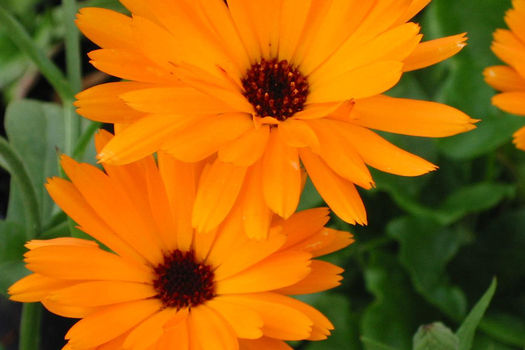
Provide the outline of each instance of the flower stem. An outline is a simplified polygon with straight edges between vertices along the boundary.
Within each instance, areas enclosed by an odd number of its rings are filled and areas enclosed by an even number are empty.
[[[21,158],[11,146],[4,138],[0,138],[0,165],[4,167],[11,175],[13,179],[17,182],[25,211],[26,227],[26,234],[27,240],[35,239],[41,234],[41,224],[39,208],[35,189],[23,162]]]
[[[103,125],[99,122],[92,122],[83,132],[77,142],[72,155],[74,159],[78,159],[82,157],[88,145],[96,131]]]
[[[20,330],[19,350],[35,350],[39,348],[40,335],[41,311],[42,311],[40,303],[27,303],[23,305]]]
[[[80,43],[79,32],[74,22],[75,16],[77,11],[75,0],[62,0],[62,5],[64,18],[63,19],[65,27],[65,45],[66,57],[67,79],[74,94],[80,92],[82,85],[82,73],[80,51]],[[81,121],[72,104],[75,99],[70,99],[62,102],[64,102],[66,137],[66,145],[65,149],[66,153],[71,155],[74,151],[78,139],[81,133]]]
[[[43,75],[49,82],[60,96],[62,100],[73,100],[74,96],[74,92],[66,80],[62,72],[46,55],[35,43],[25,29],[4,7],[0,5],[0,27],[4,27],[4,32],[8,34],[12,40],[22,51],[26,53],[33,62],[39,69]]]

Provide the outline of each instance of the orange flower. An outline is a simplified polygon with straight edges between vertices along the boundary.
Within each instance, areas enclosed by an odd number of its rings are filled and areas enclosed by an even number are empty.
[[[242,231],[242,214],[236,208],[218,228],[206,234],[195,234],[190,223],[196,185],[202,169],[202,164],[185,164],[159,153],[157,166],[152,156],[124,166],[105,166],[107,174],[91,165],[78,163],[66,156],[62,156],[62,165],[71,182],[58,178],[50,179],[46,187],[53,199],[88,234],[106,247],[100,247],[96,242],[74,238],[59,238],[46,241],[30,240],[25,258],[27,268],[34,273],[15,283],[9,290],[12,300],[24,302],[40,302],[52,312],[66,317],[83,318],[65,335],[69,342],[64,349],[86,350],[127,349],[169,349],[260,350],[291,349],[282,340],[321,340],[328,336],[333,326],[321,313],[304,303],[287,296],[324,291],[340,284],[342,269],[327,262],[311,259],[340,249],[354,242],[350,234],[323,227],[328,219],[328,210],[324,208],[308,210],[292,215],[287,221],[277,217],[272,221],[267,240],[250,240]],[[103,132],[97,138],[98,147],[102,147],[111,137]]]
[[[355,185],[368,189],[375,185],[366,165],[401,176],[416,176],[434,170],[436,166],[389,143],[369,129],[426,137],[445,137],[473,129],[473,120],[456,109],[436,103],[388,97],[382,94],[398,82],[403,72],[422,68],[446,59],[461,50],[466,40],[463,34],[422,43],[419,25],[406,22],[427,4],[430,0],[382,0],[374,1],[342,0],[243,0],[151,1],[121,0],[134,16],[130,17],[107,10],[92,8],[81,9],[77,24],[85,35],[103,48],[90,53],[93,65],[102,71],[129,81],[100,85],[78,94],[78,112],[89,119],[126,125],[98,156],[101,161],[110,164],[125,164],[161,150],[184,162],[196,162],[218,153],[218,160],[213,166],[214,178],[201,187],[197,196],[193,226],[204,232],[212,230],[224,219],[228,211],[214,212],[209,201],[219,201],[229,208],[239,198],[244,215],[249,218],[246,229],[250,237],[259,237],[264,233],[273,212],[287,219],[297,208],[301,191],[302,164],[324,200],[339,217],[349,223],[366,224],[366,212]]]
[[[492,104],[509,113],[525,116],[525,0],[513,0],[513,9],[508,10],[505,17],[505,20],[510,30],[501,29],[495,30],[492,51],[504,62],[509,65],[493,66],[485,69],[484,74],[486,82],[495,89],[502,92],[493,97]],[[514,142],[517,148],[525,151],[525,128],[522,128],[514,134]]]

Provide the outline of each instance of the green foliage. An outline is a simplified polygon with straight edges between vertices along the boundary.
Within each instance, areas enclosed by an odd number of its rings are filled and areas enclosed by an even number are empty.
[[[496,278],[492,282],[490,287],[474,307],[462,324],[456,333],[459,340],[459,350],[470,350],[472,347],[473,340],[476,329],[491,301],[493,297],[496,290]]]
[[[25,250],[24,246],[25,242],[24,227],[18,223],[7,221],[0,221],[0,271],[3,271],[0,275],[0,294],[7,298],[7,289],[15,282],[29,272],[25,267],[23,261],[22,261]]]
[[[23,158],[36,191],[41,217],[47,219],[51,218],[54,203],[47,193],[44,186],[47,178],[59,175],[58,153],[64,146],[64,128],[62,108],[55,104],[26,100],[19,100],[10,104],[6,111],[5,126],[8,137],[13,147]],[[16,185],[12,184],[12,194],[9,206],[8,219],[22,223],[24,219],[16,189]]]
[[[525,265],[525,154],[511,146],[512,134],[525,123],[523,118],[503,113],[490,104],[494,91],[484,83],[482,73],[485,67],[500,63],[490,49],[493,30],[505,27],[503,15],[511,6],[511,0],[434,0],[415,20],[421,24],[424,41],[468,31],[468,46],[453,58],[429,68],[405,74],[399,84],[387,94],[398,97],[439,101],[455,107],[480,120],[475,131],[439,140],[380,133],[391,142],[438,165],[439,169],[422,177],[406,178],[371,170],[377,187],[369,191],[361,191],[370,221],[367,227],[350,226],[335,218],[330,223],[331,227],[355,233],[356,244],[327,258],[346,269],[342,286],[332,291],[300,298],[327,314],[335,328],[328,340],[320,342],[296,342],[293,346],[301,350],[469,350],[517,350],[525,347],[525,292],[523,288]],[[73,112],[59,104],[18,98],[26,95],[27,85],[41,74],[52,83],[65,100],[70,99],[73,90],[68,84],[65,74],[49,59],[37,67],[34,62],[59,50],[65,37],[62,8],[50,5],[37,14],[33,9],[41,0],[4,0],[0,6],[22,24],[27,41],[24,47],[7,30],[0,30],[0,87],[5,101],[9,102],[5,117],[5,126],[10,149],[23,160],[23,168],[35,193],[34,206],[43,225],[38,234],[47,239],[72,235],[85,238],[53,203],[43,186],[47,178],[60,175],[57,155],[66,148],[64,114]],[[28,228],[23,193],[17,181],[11,181],[7,218],[0,222],[0,292],[5,298],[8,286],[28,273],[22,262]],[[83,131],[72,154],[78,159],[94,162],[92,136],[98,125],[83,121]],[[305,209],[325,204],[308,179],[299,209]],[[99,6],[124,11],[117,0],[93,0],[81,2],[82,6]],[[493,276],[498,278],[498,291],[494,282],[480,299]],[[0,165],[10,171],[9,164],[0,155]],[[458,329],[456,335],[449,329]]]

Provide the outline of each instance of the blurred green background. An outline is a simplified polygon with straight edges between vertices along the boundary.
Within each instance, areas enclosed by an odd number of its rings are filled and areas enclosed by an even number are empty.
[[[361,191],[369,216],[369,226],[351,227],[334,217],[330,223],[332,227],[353,232],[357,243],[327,259],[345,268],[343,285],[335,290],[302,298],[321,310],[334,322],[336,329],[327,341],[295,343],[295,348],[305,350],[351,349],[379,350],[434,349],[516,350],[525,348],[525,153],[515,149],[511,142],[513,133],[525,123],[524,119],[501,112],[489,104],[494,91],[483,82],[482,72],[485,67],[500,63],[490,50],[493,30],[505,27],[504,12],[511,7],[511,0],[434,0],[414,21],[422,24],[423,41],[468,31],[468,46],[456,56],[433,67],[405,74],[400,84],[389,92],[391,96],[437,101],[459,108],[473,118],[481,119],[477,129],[466,134],[439,140],[383,134],[393,143],[440,166],[436,172],[417,178],[404,178],[373,171],[377,189]],[[36,193],[44,235],[48,238],[70,234],[64,215],[57,211],[43,187],[46,177],[59,174],[56,149],[65,150],[63,110],[54,91],[0,23],[0,87],[2,94],[3,134],[23,159]],[[0,173],[0,295],[0,350],[16,348],[20,306],[6,300],[8,286],[27,273],[22,263],[23,245],[26,239],[23,200],[14,182],[10,184],[8,172]],[[65,69],[64,42],[65,27],[59,2],[50,0],[0,0],[0,6],[19,20],[37,44],[60,68]],[[64,332],[72,322],[45,314],[43,324],[46,335],[40,344],[43,350],[61,349]],[[82,38],[83,86],[87,86],[112,80],[89,66],[86,53],[96,47]],[[300,209],[324,205],[309,182],[300,205]],[[123,10],[116,0],[78,1],[78,7],[95,6]],[[79,153],[85,162],[95,163],[92,145]],[[83,130],[89,130],[90,123],[83,121]],[[0,156],[0,165],[8,167]]]

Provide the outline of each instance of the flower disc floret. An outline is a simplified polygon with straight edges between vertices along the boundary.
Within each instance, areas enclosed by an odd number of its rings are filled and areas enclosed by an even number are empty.
[[[184,253],[177,249],[164,257],[163,263],[158,265],[154,270],[157,277],[152,283],[158,292],[158,296],[165,307],[174,307],[178,309],[197,306],[214,297],[214,275],[211,267],[203,263],[196,262],[195,254],[193,250],[188,251]]]
[[[244,90],[243,94],[253,106],[258,116],[263,117],[273,117],[280,121],[284,121],[303,109],[309,92],[309,86],[307,78],[303,76],[298,68],[289,64],[287,60],[280,60],[276,59],[266,60],[263,58],[249,69],[242,81]]]

